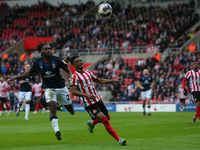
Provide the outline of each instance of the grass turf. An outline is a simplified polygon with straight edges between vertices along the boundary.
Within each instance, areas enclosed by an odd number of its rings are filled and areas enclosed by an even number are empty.
[[[138,113],[128,112],[124,113],[110,112],[111,119],[110,122],[112,126],[118,134],[118,135],[127,140],[127,146],[122,146],[114,139],[109,135],[102,124],[97,124],[94,129],[94,133],[92,134],[88,131],[87,122],[90,118],[86,112],[76,112],[74,116],[71,115],[67,112],[58,112],[59,125],[63,140],[59,141],[57,140],[49,119],[49,113],[42,114],[41,112],[34,114],[30,111],[29,121],[24,121],[24,112],[21,112],[19,117],[16,117],[14,112],[10,112],[10,116],[6,116],[5,112],[0,118],[0,149],[5,150],[65,150],[63,149],[72,150],[119,150],[130,150],[134,149],[139,150],[179,150],[177,149],[186,150],[192,150],[199,149],[200,129],[200,124],[198,118],[195,124],[190,123],[195,112],[156,113],[152,113],[152,116],[143,116],[142,113]]]

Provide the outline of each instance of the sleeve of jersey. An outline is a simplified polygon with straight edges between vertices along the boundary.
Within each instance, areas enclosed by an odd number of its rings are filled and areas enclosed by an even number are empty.
[[[39,70],[36,63],[34,63],[30,71],[31,73],[35,73]]]
[[[182,83],[183,89],[185,89],[186,88],[186,84],[185,83],[187,79],[185,78],[183,78]]]
[[[60,68],[64,69],[62,70],[67,70],[69,67],[65,61],[64,60],[60,60],[59,58],[60,64]]]
[[[70,86],[77,86],[78,85],[77,82],[77,76],[75,75],[73,75],[73,79]]]
[[[98,77],[98,75],[97,75],[91,71],[89,71],[91,75],[92,80],[95,81]]]

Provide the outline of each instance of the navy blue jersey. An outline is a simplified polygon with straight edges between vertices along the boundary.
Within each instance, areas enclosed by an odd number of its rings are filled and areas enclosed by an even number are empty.
[[[29,83],[34,81],[34,80],[33,76],[30,76],[30,77],[23,79],[22,80],[26,81],[22,84],[20,84],[20,88],[19,91],[26,92],[30,92],[31,90],[31,85],[30,87]],[[26,72],[22,71],[20,74],[20,75]],[[17,82],[19,82],[18,80]]]
[[[44,62],[42,57],[38,58],[34,63],[30,71],[31,73],[35,73],[39,71],[43,78],[42,88],[61,88],[65,87],[65,81],[62,77],[60,73],[60,68],[64,69],[62,70],[67,70],[68,68],[68,66],[65,61],[60,59],[60,58],[53,56],[52,56],[50,60],[46,62]]]
[[[139,78],[139,82],[141,82],[143,87],[145,88],[141,91],[145,91],[149,90],[152,82],[152,80],[151,76],[146,76],[148,77],[142,76]]]

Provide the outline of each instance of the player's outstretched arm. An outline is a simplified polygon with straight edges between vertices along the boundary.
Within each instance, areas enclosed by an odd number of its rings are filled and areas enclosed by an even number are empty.
[[[27,72],[26,72],[18,76],[12,77],[5,77],[6,80],[8,80],[12,81],[17,79],[17,80],[26,78],[31,76],[35,73],[29,71]]]
[[[86,97],[90,99],[94,99],[96,97],[94,95],[80,92],[79,90],[78,92],[77,86],[71,86],[71,90],[70,90],[72,94],[72,95],[80,97]]]
[[[94,81],[100,84],[105,84],[115,82],[122,82],[122,79],[121,78],[115,79],[106,79],[98,78]]]

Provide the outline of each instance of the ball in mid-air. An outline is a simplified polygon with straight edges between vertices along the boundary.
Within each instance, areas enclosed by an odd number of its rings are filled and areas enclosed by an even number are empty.
[[[112,13],[112,8],[110,4],[106,3],[101,3],[103,4],[99,5],[98,10],[99,15],[101,15],[103,17],[109,17]]]

